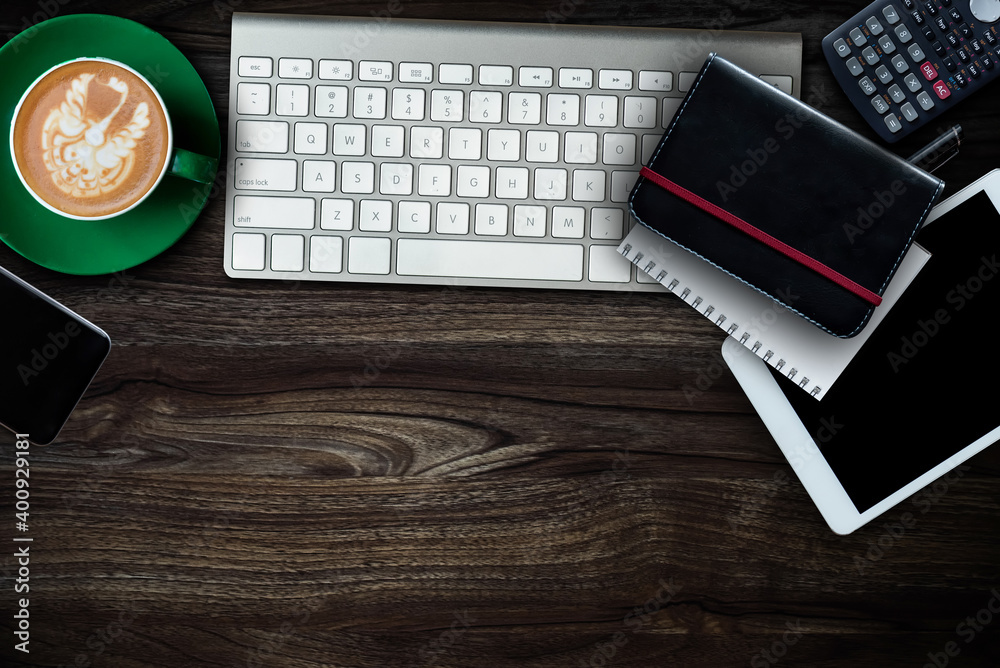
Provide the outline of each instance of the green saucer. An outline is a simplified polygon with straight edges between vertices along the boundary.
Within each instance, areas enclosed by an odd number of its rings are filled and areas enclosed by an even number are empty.
[[[218,159],[221,153],[220,130],[214,107],[202,80],[185,56],[161,35],[133,21],[105,15],[84,14],[54,18],[28,29],[0,48],[0,137],[0,198],[4,210],[0,239],[22,256],[46,268],[70,274],[93,275],[124,270],[151,259],[170,247],[189,229],[206,204],[212,187],[168,175],[140,206],[116,218],[100,221],[80,221],[62,218],[37,203],[19,181],[10,157],[9,134],[13,111],[23,93],[37,77],[56,64],[81,57],[103,57],[123,62],[144,75],[159,91],[171,116],[175,146]]]

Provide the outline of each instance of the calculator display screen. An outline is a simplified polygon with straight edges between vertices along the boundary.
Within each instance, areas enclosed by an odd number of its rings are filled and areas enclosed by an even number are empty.
[[[933,255],[823,400],[812,399],[778,373],[774,376],[860,513],[867,510],[1000,425],[998,333],[995,328],[1000,315],[1000,214],[984,191],[920,230],[916,240]]]

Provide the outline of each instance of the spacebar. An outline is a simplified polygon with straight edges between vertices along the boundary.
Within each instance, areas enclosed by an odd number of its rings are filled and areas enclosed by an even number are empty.
[[[581,281],[583,277],[584,246],[568,244],[420,239],[399,239],[397,243],[397,275],[419,276],[567,281]]]

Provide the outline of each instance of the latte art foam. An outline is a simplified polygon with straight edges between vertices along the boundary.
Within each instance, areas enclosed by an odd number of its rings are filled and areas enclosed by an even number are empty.
[[[55,69],[38,82],[22,102],[12,133],[14,155],[23,178],[36,195],[59,211],[82,217],[106,216],[120,211],[140,200],[157,181],[163,169],[169,146],[169,133],[166,117],[155,94],[144,81],[128,70],[106,61],[87,60],[72,62]]]

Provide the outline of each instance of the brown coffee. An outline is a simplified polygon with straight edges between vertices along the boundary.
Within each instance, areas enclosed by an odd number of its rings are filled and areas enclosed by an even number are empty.
[[[156,95],[144,81],[129,70],[112,63],[96,60],[81,60],[62,65],[49,73],[32,88],[23,101],[14,122],[11,139],[14,158],[25,182],[37,196],[59,211],[81,217],[94,217],[112,215],[127,208],[142,198],[156,183],[162,172],[170,146],[168,121]]]

